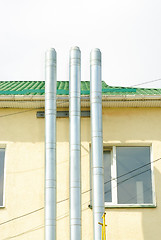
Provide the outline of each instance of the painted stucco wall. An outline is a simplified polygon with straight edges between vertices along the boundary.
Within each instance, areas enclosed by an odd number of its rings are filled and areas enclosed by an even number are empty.
[[[36,109],[0,109],[0,147],[6,147],[5,165],[5,207],[0,209],[0,239],[21,239],[25,240],[30,239],[44,240],[44,141],[45,135],[44,130],[45,122],[44,118],[36,118]],[[147,145],[152,146],[152,152],[153,160],[157,159],[161,157],[161,130],[160,126],[161,120],[161,108],[112,108],[110,109],[103,109],[103,137],[105,146],[120,145]],[[148,208],[106,209],[107,237],[110,240],[152,240],[160,240],[161,232],[161,190],[160,186],[161,178],[161,161],[156,161],[154,165],[155,187],[157,208]],[[57,240],[69,239],[69,130],[69,118],[58,118],[57,121]],[[82,240],[93,240],[92,211],[88,206],[90,203],[90,163],[89,159],[90,141],[90,118],[82,118],[81,123],[81,155],[82,187]]]

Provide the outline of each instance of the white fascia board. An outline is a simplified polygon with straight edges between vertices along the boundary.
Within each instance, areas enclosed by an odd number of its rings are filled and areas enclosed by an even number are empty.
[[[106,108],[107,107],[161,107],[161,95],[108,95],[103,95],[102,98],[102,106]],[[44,108],[45,106],[45,95],[0,95],[0,108]],[[57,107],[62,108],[67,107],[68,109],[69,105],[69,96],[67,95],[58,95],[57,98]],[[81,107],[89,108],[90,106],[90,96],[88,95],[84,95],[82,96],[81,97]]]
[[[161,95],[145,95],[139,94],[141,95],[103,95],[102,98],[104,100],[115,100],[113,101],[118,100],[136,100],[134,101],[139,100],[161,100]]]

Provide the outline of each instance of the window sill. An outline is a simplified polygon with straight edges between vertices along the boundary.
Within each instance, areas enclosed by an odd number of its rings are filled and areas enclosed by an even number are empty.
[[[157,207],[156,204],[118,204],[116,205],[112,204],[114,205],[110,204],[112,205],[105,203],[105,209],[109,209],[112,208],[110,209],[115,208],[155,208]],[[91,210],[93,208],[92,205],[88,205],[88,206]]]
[[[0,209],[5,208],[5,206],[0,206]]]
[[[156,204],[116,204],[114,205],[105,203],[105,208],[156,208]]]

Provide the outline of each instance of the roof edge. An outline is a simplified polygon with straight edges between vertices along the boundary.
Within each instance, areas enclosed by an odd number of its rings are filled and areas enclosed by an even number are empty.
[[[116,107],[161,107],[161,95],[120,95],[122,96],[114,95],[103,95],[102,98],[102,104],[103,108]],[[0,98],[0,108],[45,108],[45,96],[43,95],[6,95],[1,95]],[[69,106],[69,95],[57,95],[57,107],[60,108],[68,108]],[[82,96],[81,97],[81,107],[88,108],[90,108],[90,96],[88,95],[84,95]]]
[[[126,100],[124,99],[131,100],[140,100],[140,99],[144,100],[149,99],[147,100],[160,99],[161,101],[161,95],[145,95],[139,94],[141,95],[102,95],[102,99],[105,100]],[[15,101],[35,101],[40,100],[45,101],[45,95],[0,95],[0,101],[6,101],[10,100]],[[69,99],[69,95],[57,95],[57,99]],[[90,101],[90,96],[88,95],[83,95],[82,94],[81,99],[89,99]]]

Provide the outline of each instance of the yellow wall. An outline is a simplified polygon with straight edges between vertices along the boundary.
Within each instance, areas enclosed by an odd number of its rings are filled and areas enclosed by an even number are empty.
[[[0,146],[6,146],[5,191],[5,207],[0,209],[0,240],[16,236],[12,239],[21,239],[25,240],[29,239],[40,240],[44,240],[44,139],[44,128],[45,122],[43,118],[36,118],[36,110],[30,109],[0,109]],[[161,108],[128,108],[112,108],[110,109],[103,109],[103,133],[104,145],[109,145],[118,144],[125,145],[129,144],[144,145],[152,145],[153,160],[161,157]],[[161,232],[161,190],[160,186],[161,178],[161,161],[154,162],[154,168],[157,208],[148,208],[106,209],[106,222],[108,226],[107,231],[107,239],[112,240],[152,240],[160,240]],[[57,240],[69,240],[69,133],[68,129],[69,123],[69,118],[59,118],[57,121],[57,202]],[[82,163],[81,167],[82,173],[82,240],[93,240],[93,235],[92,217],[93,211],[87,207],[90,203],[90,168],[89,156],[90,140],[90,118],[82,118],[81,123],[81,159]]]

